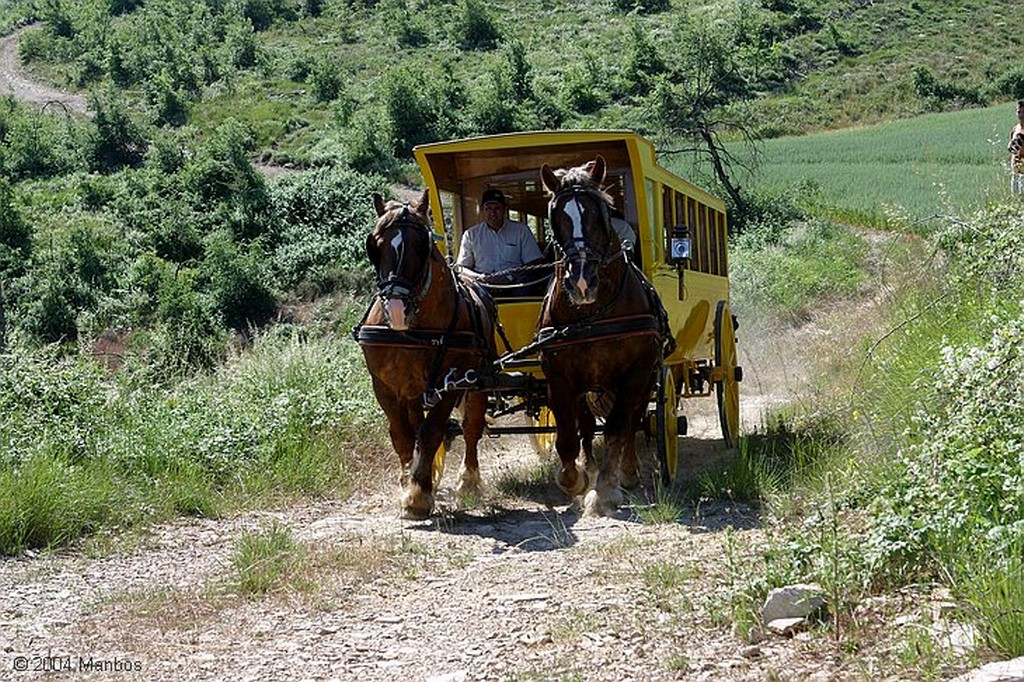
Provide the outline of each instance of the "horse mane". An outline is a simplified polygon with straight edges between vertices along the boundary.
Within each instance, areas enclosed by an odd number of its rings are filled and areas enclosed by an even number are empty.
[[[577,186],[597,194],[610,206],[614,206],[614,201],[610,194],[601,186],[600,182],[603,178],[603,160],[601,172],[602,177],[598,179],[594,177],[595,161],[590,161],[579,166],[553,170],[554,175],[558,182],[558,190],[546,187],[549,194],[554,195],[559,190],[569,187]]]

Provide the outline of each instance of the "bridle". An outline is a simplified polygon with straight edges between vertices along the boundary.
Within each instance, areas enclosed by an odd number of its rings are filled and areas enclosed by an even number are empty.
[[[377,232],[378,236],[397,229],[401,235],[404,229],[411,228],[423,231],[428,239],[428,250],[427,255],[419,269],[411,279],[407,279],[400,274],[406,254],[405,239],[401,240],[401,246],[395,245],[398,256],[397,262],[391,272],[385,277],[377,270],[377,289],[376,296],[385,307],[388,300],[396,299],[402,302],[405,307],[414,313],[418,311],[418,304],[427,295],[433,280],[431,262],[433,255],[431,246],[433,237],[429,228],[421,222],[414,220],[409,210],[409,204],[404,204],[397,218]]]
[[[571,202],[576,204],[577,212],[582,215],[579,199],[583,195],[588,195],[595,200],[600,208],[601,220],[608,234],[612,234],[611,218],[607,202],[599,191],[580,185],[573,185],[559,189],[550,199],[548,207],[548,218],[553,230],[555,223],[555,213],[559,210],[565,211],[565,205]],[[621,248],[610,253],[607,245],[601,249],[597,249],[581,234],[579,239],[574,238],[564,245],[554,238],[555,249],[561,261],[581,260],[585,262],[597,263],[598,267],[604,266],[622,253]]]

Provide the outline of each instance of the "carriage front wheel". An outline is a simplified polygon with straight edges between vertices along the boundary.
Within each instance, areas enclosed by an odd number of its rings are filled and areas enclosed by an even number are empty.
[[[556,435],[555,431],[536,431],[532,433],[532,439],[537,453],[543,457],[550,455],[554,450]],[[547,429],[553,429],[556,425],[554,416],[546,406],[542,406],[537,417],[530,417],[532,426],[536,428]]]
[[[723,437],[726,447],[730,448],[735,446],[739,428],[739,383],[742,379],[742,369],[738,364],[738,356],[735,337],[736,321],[726,301],[718,301],[714,325],[715,377],[714,383],[716,392],[720,423]]]
[[[668,488],[676,475],[678,464],[678,399],[675,389],[674,376],[670,366],[660,364],[658,378],[655,389],[655,405],[654,418],[656,451],[660,469],[661,480],[664,487]]]

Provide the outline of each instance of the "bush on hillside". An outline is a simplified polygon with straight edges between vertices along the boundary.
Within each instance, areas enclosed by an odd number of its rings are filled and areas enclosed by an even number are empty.
[[[195,149],[194,157],[187,162],[180,174],[181,181],[193,199],[195,210],[210,213],[208,220],[231,227],[237,240],[247,240],[257,238],[266,228],[265,219],[269,206],[269,199],[265,180],[251,164],[249,157],[255,146],[253,133],[247,126],[233,119],[229,119],[215,130],[213,134]]]
[[[670,9],[671,5],[670,0],[614,0],[614,7],[619,11],[625,13],[635,12],[639,14],[652,14],[666,11]]]
[[[993,88],[996,93],[1016,99],[1024,99],[1024,68],[1015,68],[1005,72],[998,77],[993,84]]]
[[[0,283],[23,273],[28,262],[32,248],[32,231],[28,223],[24,220],[14,204],[13,193],[9,184],[0,177]]]
[[[459,0],[456,16],[453,29],[455,42],[464,50],[490,50],[497,46],[502,36],[501,32],[482,0]]]
[[[111,92],[104,95],[95,95],[88,101],[92,110],[94,130],[90,131],[87,153],[90,168],[99,172],[108,173],[128,167],[136,167],[141,165],[148,143],[142,131],[129,115],[126,103]]]
[[[272,318],[276,310],[276,300],[270,285],[270,268],[261,249],[255,243],[245,247],[235,244],[230,233],[223,230],[212,234],[206,239],[205,254],[201,268],[205,280],[209,282],[208,292],[215,309],[230,329],[242,331],[263,326]]]
[[[929,365],[921,370],[921,382],[913,429],[918,436],[899,453],[897,470],[888,478],[877,500],[869,547],[877,571],[899,575],[911,570],[926,574],[958,564],[962,556],[978,556],[990,551],[1005,551],[1024,542],[1024,484],[1019,463],[1024,460],[1024,411],[1020,402],[1024,392],[1024,302],[1024,285],[1018,276],[1024,266],[1024,223],[1016,206],[1004,206],[976,216],[970,223],[953,223],[938,236],[951,262],[947,296],[970,314],[965,318],[978,342],[945,343],[938,358],[923,358]],[[948,315],[938,322],[945,326]]]
[[[272,186],[271,195],[276,227],[272,260],[279,285],[284,289],[299,288],[321,292],[331,289],[344,272],[368,279],[370,267],[364,252],[365,240],[375,221],[371,198],[373,191],[388,195],[387,182],[379,175],[368,175],[344,168],[324,168],[281,178]]]
[[[940,79],[929,69],[923,66],[919,66],[914,69],[913,76],[913,88],[918,97],[928,100],[938,107],[951,104],[972,105],[985,105],[986,97],[979,88],[961,85],[953,81]]]
[[[0,100],[0,175],[14,181],[32,178],[49,178],[80,169],[83,164],[78,138],[83,135],[84,124],[76,123],[71,116],[43,116],[20,105],[11,96],[2,96]],[[55,106],[51,111],[60,111]]]

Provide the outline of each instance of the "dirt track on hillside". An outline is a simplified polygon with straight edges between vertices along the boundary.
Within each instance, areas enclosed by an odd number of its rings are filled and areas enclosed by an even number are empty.
[[[80,114],[87,114],[85,97],[46,85],[33,78],[29,72],[24,68],[18,55],[18,41],[21,35],[27,29],[22,29],[0,39],[0,95],[12,95],[17,99],[25,103],[42,108],[54,106],[64,108],[69,112]]]

